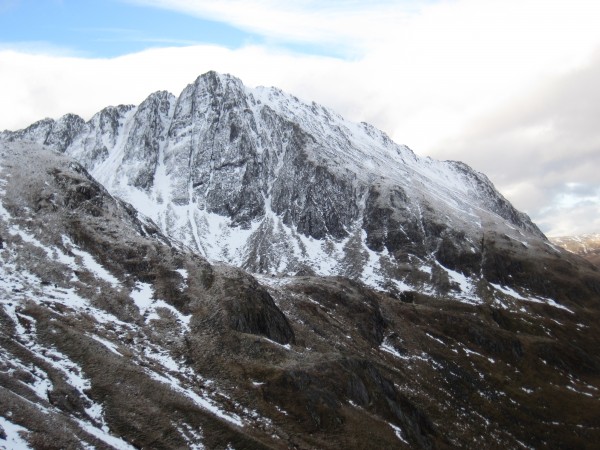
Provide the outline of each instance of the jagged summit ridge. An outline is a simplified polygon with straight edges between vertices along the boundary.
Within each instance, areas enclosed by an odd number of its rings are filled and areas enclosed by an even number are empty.
[[[417,157],[407,146],[395,144],[382,132],[369,125],[349,122],[334,112],[315,103],[306,103],[275,88],[248,88],[236,77],[209,72],[197,78],[176,97],[164,91],[152,94],[139,106],[107,107],[86,122],[74,115],[39,122],[22,131],[2,133],[5,139],[30,139],[77,158],[111,193],[120,196],[157,222],[166,234],[185,243],[211,259],[229,262],[254,272],[288,274],[309,270],[318,274],[349,276],[379,288],[409,289],[439,284],[433,280],[439,270],[449,286],[462,283],[461,276],[486,278],[497,282],[502,275],[485,262],[485,236],[505,235],[516,243],[535,241],[543,247],[546,239],[526,215],[515,210],[486,177],[461,163]]]

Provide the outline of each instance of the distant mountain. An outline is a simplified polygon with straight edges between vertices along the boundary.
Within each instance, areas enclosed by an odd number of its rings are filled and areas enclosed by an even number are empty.
[[[554,237],[550,238],[553,243],[566,249],[571,252],[583,257],[596,265],[600,267],[600,233],[588,234],[573,236]]]
[[[74,115],[40,121],[22,131],[2,133],[8,141],[33,141],[74,157],[113,194],[127,201],[156,222],[165,235],[182,242],[210,260],[227,262],[254,273],[291,275],[296,273],[345,276],[386,292],[421,291],[473,303],[504,294],[507,285],[520,296],[570,301],[583,296],[561,282],[565,270],[572,270],[529,218],[511,206],[485,176],[462,163],[417,157],[409,148],[395,144],[384,133],[366,124],[352,124],[321,105],[305,103],[274,88],[247,89],[236,77],[209,72],[184,89],[178,98],[166,92],[153,93],[139,106],[107,107],[87,122]],[[547,283],[553,276],[558,283]]]
[[[198,78],[177,98],[165,92],[154,93],[139,106],[107,107],[87,122],[74,115],[40,121],[24,130],[0,133],[0,448],[328,449],[403,448],[592,448],[600,439],[600,268],[548,241],[535,225],[497,192],[487,178],[463,164],[420,158],[366,124],[353,124],[321,106],[305,103],[274,88],[247,89],[236,78],[211,72]]]

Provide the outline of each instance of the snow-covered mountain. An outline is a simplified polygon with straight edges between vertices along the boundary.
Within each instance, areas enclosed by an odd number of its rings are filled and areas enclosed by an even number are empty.
[[[163,91],[153,94],[139,106],[107,107],[87,122],[74,115],[40,121],[24,130],[0,133],[0,448],[364,449],[369,448],[590,448],[600,440],[600,354],[600,268],[550,243],[525,215],[515,210],[483,176],[461,163],[422,159],[369,125],[349,123],[331,111],[270,88],[247,89],[238,79],[210,72],[198,78],[177,97]]]
[[[592,448],[600,438],[600,383],[598,269],[565,252],[552,259],[533,259],[531,264],[548,265],[546,284],[557,292],[572,292],[576,298],[564,304],[519,294],[511,285],[500,286],[479,305],[464,304],[422,290],[406,293],[399,299],[343,277],[250,275],[239,268],[209,262],[193,250],[161,233],[156,224],[110,193],[71,158],[34,143],[0,141],[0,448],[15,449],[260,449],[473,448]],[[523,264],[524,277],[537,275]]]
[[[330,110],[313,103],[306,103],[275,88],[248,88],[232,76],[208,72],[186,87],[178,98],[167,92],[154,93],[138,106],[107,107],[87,122],[72,114],[56,120],[44,119],[19,132],[4,132],[1,137],[10,141],[32,140],[75,158],[112,193],[127,201],[158,224],[164,234],[182,242],[210,260],[227,262],[255,273],[289,275],[299,273],[346,276],[392,293],[415,289],[476,303],[509,285],[523,295],[542,297],[562,295],[545,289],[543,275],[521,278],[518,267],[533,254],[554,259],[559,253],[525,214],[515,210],[484,175],[459,162],[433,160],[415,155],[409,148],[394,143],[382,132],[369,125],[349,122]]]
[[[551,241],[555,244],[564,248],[573,253],[577,254],[598,266],[600,266],[600,233],[588,234],[569,236],[552,237]]]

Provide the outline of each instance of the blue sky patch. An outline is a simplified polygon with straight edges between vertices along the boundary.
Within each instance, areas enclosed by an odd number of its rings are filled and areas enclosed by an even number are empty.
[[[91,57],[114,57],[154,47],[179,46],[198,44],[215,44],[229,48],[237,48],[249,43],[262,42],[262,38],[222,23],[206,20],[176,12],[167,10],[133,5],[115,0],[0,0],[0,43],[1,47],[56,49],[65,53]]]
[[[233,49],[252,44],[276,47],[295,53],[344,58],[348,57],[348,50],[324,44],[278,41],[234,27],[226,23],[204,19],[177,11],[133,4],[120,0],[0,0],[0,48],[11,48],[22,51],[61,54],[97,58],[111,58],[151,48],[211,44]]]

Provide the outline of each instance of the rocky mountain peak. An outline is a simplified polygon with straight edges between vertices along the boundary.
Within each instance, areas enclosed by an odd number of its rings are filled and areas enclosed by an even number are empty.
[[[502,294],[493,285],[511,284],[519,290],[548,295],[542,276],[522,278],[520,270],[533,254],[555,259],[559,254],[526,215],[516,210],[494,187],[488,178],[462,163],[421,158],[370,125],[349,122],[336,113],[315,103],[308,103],[274,88],[249,88],[233,76],[207,72],[185,88],[178,98],[164,91],[151,94],[140,106],[106,107],[86,123],[73,117],[41,122],[25,130],[5,134],[8,140],[32,140],[74,157],[112,193],[128,201],[158,224],[165,234],[184,243],[211,260],[227,262],[256,273],[288,275],[298,273],[347,276],[387,292],[432,289],[438,294],[463,301],[481,302],[482,297]]]
[[[240,79],[230,74],[222,74],[215,71],[209,71],[198,76],[194,82],[193,85],[198,92],[208,92],[216,96],[222,96],[227,95],[228,92],[233,93],[233,96],[237,97],[245,90],[244,85]]]
[[[331,110],[270,88],[249,89],[233,78],[209,72],[176,97],[166,92],[153,93],[139,106],[107,107],[86,122],[74,115],[41,121],[24,130],[0,134],[0,448],[246,448],[259,449],[470,448],[587,448],[599,441],[600,337],[600,268],[550,243],[527,216],[515,210],[485,176],[460,163],[421,158],[371,126],[348,122]]]

